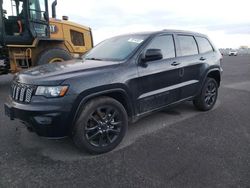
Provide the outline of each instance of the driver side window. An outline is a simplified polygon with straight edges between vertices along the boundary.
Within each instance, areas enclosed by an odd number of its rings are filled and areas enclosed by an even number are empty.
[[[163,35],[161,36],[156,36],[151,42],[146,49],[160,49],[162,53],[163,57],[163,59],[174,58],[175,56],[175,49],[173,37],[172,35]]]

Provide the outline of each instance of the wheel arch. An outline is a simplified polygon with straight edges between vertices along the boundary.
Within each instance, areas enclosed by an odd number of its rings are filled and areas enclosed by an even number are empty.
[[[218,85],[218,88],[220,86],[221,78],[221,76],[220,69],[216,68],[212,69],[210,69],[207,73],[205,78],[209,77],[210,78],[214,78],[216,81]]]
[[[214,78],[216,81],[218,85],[218,87],[220,86],[221,78],[221,69],[218,67],[214,67],[216,68],[212,68],[210,69],[205,73],[204,74],[202,77],[202,81],[201,82],[200,87],[197,92],[195,96],[195,97],[200,94],[201,91],[205,83],[206,79],[206,78],[210,77],[208,78]]]
[[[76,121],[79,116],[82,109],[87,102],[95,98],[102,97],[110,97],[116,100],[122,104],[126,111],[130,122],[134,114],[134,112],[132,104],[129,99],[130,98],[128,93],[125,89],[121,88],[111,88],[113,89],[109,89],[96,92],[92,93],[88,93],[88,91],[83,92],[78,96],[73,105],[73,109],[72,116],[73,120],[72,121],[71,127],[72,129]]]

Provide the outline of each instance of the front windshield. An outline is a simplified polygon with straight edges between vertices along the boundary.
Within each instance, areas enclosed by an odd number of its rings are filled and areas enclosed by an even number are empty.
[[[84,59],[93,60],[101,60],[120,61],[125,59],[130,56],[145,39],[146,39],[147,35],[127,35],[125,36],[120,36],[108,39],[102,42],[94,48],[83,57]]]

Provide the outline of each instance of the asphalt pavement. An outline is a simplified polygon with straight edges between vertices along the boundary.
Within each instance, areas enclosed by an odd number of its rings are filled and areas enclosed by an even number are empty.
[[[113,151],[106,154],[93,156],[77,150],[70,139],[56,140],[47,140],[27,131],[25,127],[17,121],[11,121],[4,115],[3,104],[8,94],[12,75],[0,76],[0,187],[96,187],[100,188],[105,187],[111,188],[124,187],[193,187],[250,187],[250,56],[243,56],[231,57],[225,56],[223,60],[223,67],[224,71],[217,104],[213,110],[208,112],[198,112],[190,102],[154,114],[142,119],[138,122],[129,126],[128,132],[123,142]]]

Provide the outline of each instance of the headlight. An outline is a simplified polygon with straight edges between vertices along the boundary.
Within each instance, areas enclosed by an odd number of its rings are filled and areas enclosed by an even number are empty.
[[[38,86],[36,90],[35,96],[36,95],[48,97],[63,97],[66,93],[68,89],[68,86]]]

